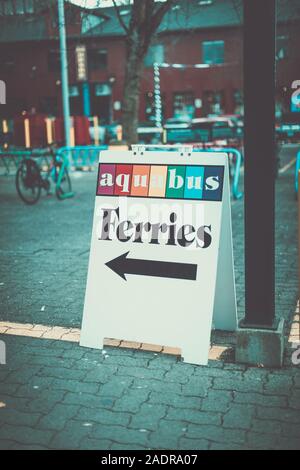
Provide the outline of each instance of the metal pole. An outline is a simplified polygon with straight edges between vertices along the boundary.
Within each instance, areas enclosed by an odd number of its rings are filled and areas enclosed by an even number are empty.
[[[298,235],[298,297],[300,293],[300,202],[299,191],[298,194]],[[299,169],[297,173],[298,189],[300,186],[300,170]]]
[[[275,226],[274,222],[275,204],[275,74],[275,0],[244,0],[244,91],[245,113],[245,291],[245,318],[241,323],[241,327],[254,327],[270,329],[277,327],[274,323],[275,313],[275,289],[274,238]]]
[[[70,113],[69,96],[68,73],[67,49],[66,44],[66,30],[64,8],[64,0],[58,0],[58,17],[59,29],[60,47],[61,69],[62,100],[63,104],[64,129],[65,131],[65,140],[66,146],[71,146],[70,129]]]
[[[83,112],[84,116],[89,117],[90,117],[91,112],[90,101],[90,92],[89,83],[87,82],[83,82],[82,84],[82,88],[83,106]]]

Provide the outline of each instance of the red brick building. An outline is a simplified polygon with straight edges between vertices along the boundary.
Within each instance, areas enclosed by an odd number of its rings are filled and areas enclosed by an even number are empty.
[[[166,15],[145,61],[145,68],[142,80],[139,117],[141,121],[149,120],[153,114],[153,61],[165,64],[160,70],[163,111],[165,118],[181,115],[199,116],[214,113],[233,113],[242,111],[243,96],[242,63],[242,0],[179,0]],[[0,107],[1,117],[11,117],[34,108],[39,112],[51,115],[61,115],[61,95],[59,49],[57,22],[56,1],[19,0],[19,11],[8,10],[12,0],[2,0],[0,8],[0,79],[7,83],[7,105]],[[113,8],[85,10],[66,3],[71,113],[81,115],[96,115],[106,122],[117,121],[121,118],[124,77],[125,49],[124,33]],[[289,111],[292,80],[300,79],[300,0],[278,0],[277,57],[277,101],[285,111]],[[76,46],[86,47],[87,75],[85,82],[77,81]],[[121,7],[122,18],[127,21],[130,15],[129,7]],[[175,64],[185,64],[184,69]]]

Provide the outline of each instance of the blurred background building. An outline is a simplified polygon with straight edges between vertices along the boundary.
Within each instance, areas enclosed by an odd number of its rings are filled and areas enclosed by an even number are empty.
[[[160,69],[162,104],[164,118],[185,116],[196,117],[218,114],[243,113],[242,54],[242,15],[241,2],[234,0],[192,0],[178,1],[166,15],[145,60],[145,68],[142,81],[139,117],[142,122],[154,118],[153,79],[153,62],[166,65]],[[12,0],[1,0],[0,5],[0,76],[7,84],[7,94],[10,98],[6,106],[1,107],[2,116],[9,118],[34,108],[38,112],[54,116],[61,115],[60,66],[56,1]],[[126,56],[123,32],[114,8],[84,9],[66,2],[71,114],[76,115],[97,115],[105,123],[120,120],[122,109],[122,96]],[[277,55],[277,113],[290,111],[290,84],[299,74],[300,50],[300,4],[298,0],[278,1]],[[119,12],[124,19],[130,14],[130,7],[124,6]],[[197,64],[207,65],[207,68],[197,68]]]

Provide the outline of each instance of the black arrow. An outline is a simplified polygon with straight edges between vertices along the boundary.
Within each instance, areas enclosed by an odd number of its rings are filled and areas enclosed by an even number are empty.
[[[105,264],[113,271],[125,280],[127,280],[125,274],[129,274],[150,276],[171,278],[191,280],[196,280],[197,274],[197,265],[193,264],[169,262],[149,260],[127,258],[129,251],[121,255],[106,263]]]

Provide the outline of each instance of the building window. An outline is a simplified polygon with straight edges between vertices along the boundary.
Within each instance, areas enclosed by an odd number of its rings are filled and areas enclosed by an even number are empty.
[[[52,72],[56,72],[60,71],[60,52],[56,50],[50,50],[48,53],[48,70]]]
[[[204,116],[225,114],[224,113],[224,91],[205,91],[203,95],[203,114]]]
[[[57,116],[58,114],[58,106],[57,97],[41,97],[39,103],[39,112],[43,114],[45,114],[49,116]]]
[[[234,113],[237,114],[243,115],[244,113],[243,95],[243,91],[239,90],[240,89],[235,89],[233,92],[233,93]]]
[[[278,36],[276,42],[276,55],[278,60],[286,59],[288,56],[288,45],[289,37],[287,36]]]
[[[173,114],[174,118],[186,119],[188,120],[194,117],[195,109],[195,101],[194,94],[191,92],[179,92],[174,94],[173,99]]]
[[[19,15],[30,14],[34,13],[34,0],[1,0],[0,3],[0,15]]]
[[[220,40],[215,40],[217,41],[204,41],[202,44],[202,59],[203,63],[208,64],[223,64],[224,62],[224,41]]]
[[[87,52],[88,70],[90,71],[103,70],[107,68],[108,58],[107,50],[105,49],[89,49]]]
[[[144,61],[144,65],[147,67],[152,67],[154,63],[163,63],[164,61],[164,45],[162,44],[151,45],[145,57]]]
[[[14,71],[16,64],[15,60],[12,55],[7,57],[2,57],[1,70],[2,68],[3,73],[9,73]]]
[[[95,83],[92,88],[91,93],[91,112],[93,116],[99,116],[101,124],[109,124],[112,119],[112,89],[110,84],[105,82],[101,83]]]
[[[71,115],[74,116],[83,115],[83,101],[81,93],[81,91],[78,85],[70,85],[69,88],[70,107]]]

